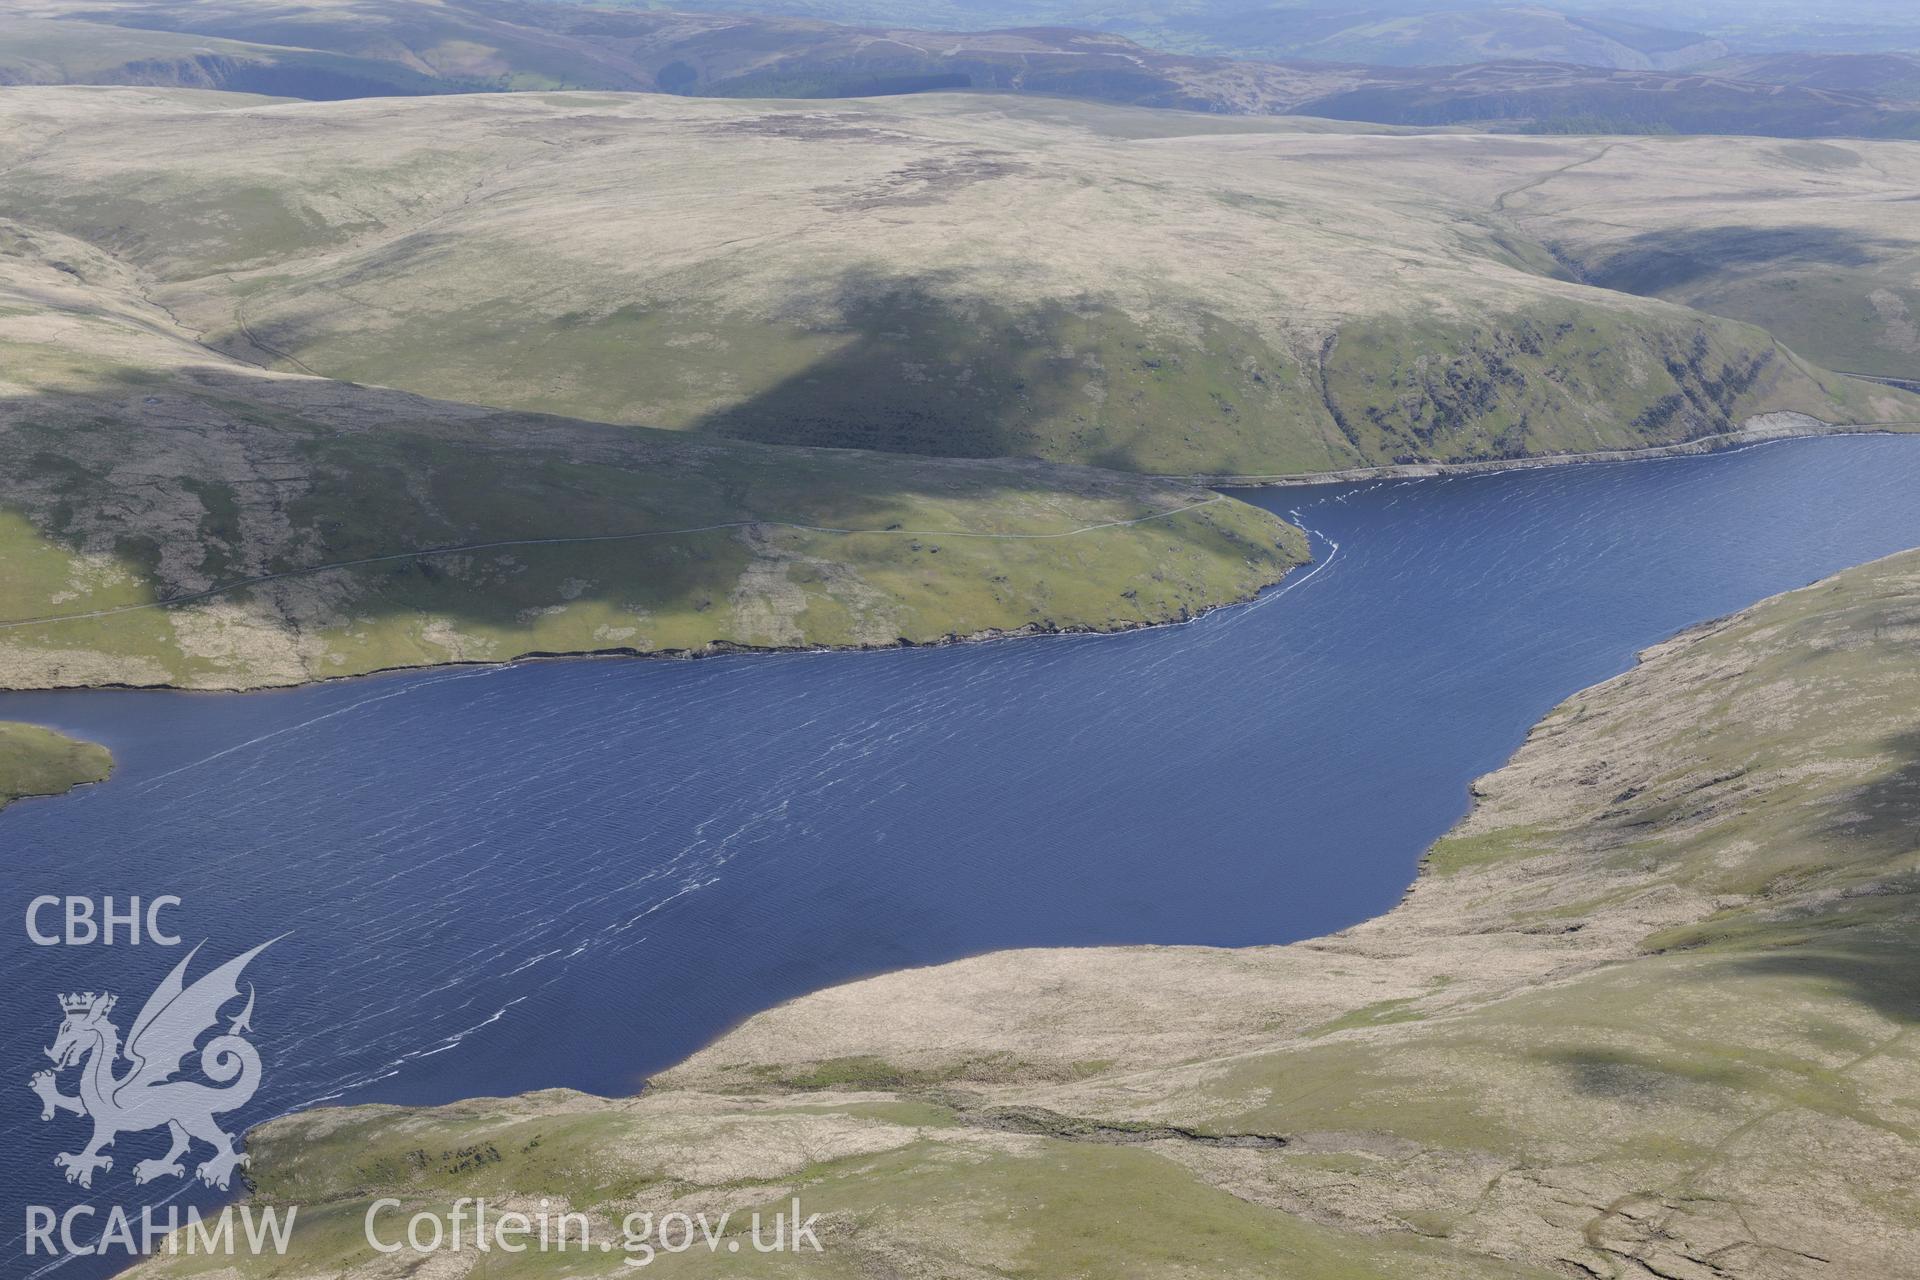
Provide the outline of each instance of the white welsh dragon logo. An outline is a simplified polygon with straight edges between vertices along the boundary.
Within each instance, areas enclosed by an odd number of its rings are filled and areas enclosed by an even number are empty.
[[[166,1126],[172,1145],[163,1157],[138,1161],[133,1170],[136,1183],[185,1174],[181,1160],[196,1139],[214,1147],[214,1154],[196,1168],[198,1179],[210,1186],[227,1189],[234,1170],[249,1163],[212,1117],[243,1107],[253,1096],[261,1079],[260,1055],[241,1033],[249,1030],[254,1001],[250,983],[245,1009],[200,1050],[200,1070],[220,1087],[173,1078],[201,1035],[217,1024],[221,1007],[237,997],[240,971],[272,941],[253,948],[186,986],[184,974],[198,947],[179,963],[146,1001],[122,1048],[118,1029],[109,1019],[117,997],[89,992],[59,997],[64,1019],[52,1046],[45,1051],[56,1067],[36,1073],[29,1083],[43,1103],[41,1118],[50,1121],[59,1110],[92,1117],[94,1135],[82,1151],[56,1155],[52,1162],[82,1187],[90,1187],[95,1170],[112,1168],[112,1159],[100,1153],[121,1134]],[[78,1063],[81,1067],[78,1097],[60,1094],[57,1074]],[[117,1077],[113,1066],[123,1053],[133,1066]]]

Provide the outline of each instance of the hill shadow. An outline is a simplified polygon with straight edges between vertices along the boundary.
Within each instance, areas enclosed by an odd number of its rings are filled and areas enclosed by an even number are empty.
[[[1693,284],[1721,273],[1762,266],[1865,268],[1889,253],[1915,248],[1920,242],[1876,237],[1845,228],[1826,226],[1782,227],[1727,225],[1679,228],[1645,232],[1630,238],[1601,261],[1587,266],[1584,282],[1603,288],[1645,296]]]
[[[1900,762],[1892,770],[1849,795],[1846,811],[1832,816],[1821,829],[1821,838],[1857,847],[1872,856],[1889,860],[1920,852],[1920,726],[1892,735],[1881,746]]]
[[[695,430],[740,440],[964,458],[1007,457],[1034,453],[1041,424],[1084,395],[1089,372],[1065,341],[1065,332],[1081,313],[1061,304],[1021,310],[980,302],[957,302],[941,294],[938,276],[885,277],[857,272],[841,281],[829,305],[841,319],[825,331],[843,342],[833,353],[741,402],[709,413],[695,424]]]
[[[1840,899],[1823,903],[1819,914],[1809,921],[1785,920],[1781,927],[1793,945],[1776,945],[1732,959],[1733,969],[1742,974],[1807,981],[1835,987],[1885,1017],[1904,1023],[1920,1023],[1920,871],[1898,869],[1920,850],[1920,727],[1895,734],[1882,744],[1899,759],[1895,767],[1862,788],[1840,794],[1813,839],[1841,848],[1861,873]],[[1792,936],[1811,929],[1815,935],[1803,941]]]
[[[133,371],[103,375],[85,392],[0,398],[1,513],[18,517],[0,550],[21,573],[5,593],[4,621],[35,643],[112,652],[130,634],[79,615],[132,600],[176,601],[211,587],[264,619],[294,617],[303,628],[408,624],[390,665],[419,665],[407,647],[430,617],[445,617],[502,639],[498,654],[638,650],[622,635],[541,637],[539,620],[564,605],[604,603],[620,627],[639,617],[678,619],[677,642],[632,641],[649,650],[764,641],[698,620],[718,605],[787,618],[793,646],[845,642],[833,611],[869,607],[876,617],[951,616],[954,630],[1053,623],[1050,584],[1113,569],[1112,619],[1101,613],[1057,618],[1059,624],[1106,625],[1128,616],[1135,587],[1175,616],[1202,604],[1200,582],[1148,583],[1135,549],[1109,562],[1092,546],[941,538],[945,530],[1068,531],[1080,500],[1125,500],[1121,514],[1149,515],[1186,499],[1167,485],[1094,470],[1026,461],[941,459],[767,445],[451,404],[387,389],[202,366],[189,377]],[[1153,526],[1157,538],[1241,566],[1255,551],[1243,535],[1210,520],[1172,520]],[[108,597],[73,596],[72,569],[48,549],[110,559],[125,577]],[[829,598],[827,630],[800,629],[799,616]],[[162,644],[165,633],[141,626],[136,645]],[[861,643],[893,643],[866,627],[849,634]],[[120,464],[141,458],[135,478]]]

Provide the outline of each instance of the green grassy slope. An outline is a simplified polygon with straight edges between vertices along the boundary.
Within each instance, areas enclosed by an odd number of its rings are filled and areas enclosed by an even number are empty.
[[[565,88],[652,88],[651,79],[613,52],[600,51],[593,37],[572,37],[552,28],[545,5],[436,3],[411,0],[320,0],[316,3],[262,5],[245,0],[196,0],[192,3],[77,3],[19,0],[0,24],[0,84],[133,84],[234,89],[321,100],[405,94]],[[600,12],[600,38],[620,19]]]
[[[173,31],[132,29],[94,21],[34,18],[0,14],[0,85],[43,84],[112,84],[208,88],[282,96],[325,99],[471,90],[484,82],[432,76],[398,62]]]
[[[122,265],[86,244],[15,225],[0,227],[0,685],[30,687],[109,683],[251,688],[405,666],[567,652],[698,653],[739,646],[887,645],[1020,630],[1111,629],[1171,620],[1254,593],[1306,558],[1303,536],[1266,512],[1184,485],[1020,461],[952,461],[780,448],[492,410],[300,375],[274,375],[208,351],[141,295]]]
[[[749,440],[967,457],[1018,455],[1166,473],[1284,473],[1417,459],[1445,460],[1664,444],[1722,432],[1751,414],[1787,409],[1842,423],[1920,418],[1907,396],[1834,377],[1785,351],[1756,326],[1574,282],[1543,245],[1560,227],[1538,215],[1536,197],[1592,158],[1589,140],[1342,135],[1049,103],[950,97],[798,106],[597,95],[507,95],[199,111],[114,110],[100,92],[31,90],[9,104],[19,118],[73,118],[58,147],[17,146],[0,212],[86,240],[128,266],[151,296],[215,345],[249,360],[458,400]],[[1684,187],[1689,153],[1639,143],[1637,180],[1649,200]],[[1777,144],[1725,143],[1731,180],[1773,181]],[[1839,207],[1882,180],[1865,167],[1820,199]],[[1879,167],[1911,165],[1903,151],[1872,150]]]
[[[1274,56],[1405,66],[1451,66],[1507,59],[1567,63],[1623,69],[1686,68],[1724,54],[1725,46],[1697,32],[1663,29],[1620,20],[1590,19],[1535,6],[1506,5],[1391,16],[1364,10],[1346,17],[1323,9],[1291,14],[1282,9],[1213,17],[1206,27],[1194,22],[1214,48],[1228,43]]]
[[[104,780],[112,770],[112,755],[100,745],[73,739],[38,725],[0,721],[0,808],[22,797],[60,795],[79,785]]]
[[[1750,155],[1730,154],[1709,141],[1675,139],[1618,143],[1588,163],[1516,196],[1508,205],[1522,227],[1550,242],[1590,280],[1599,286],[1663,299],[1764,327],[1799,354],[1837,370],[1909,379],[1920,375],[1920,241],[1907,212],[1912,181],[1898,153],[1845,140],[1757,143]],[[1687,164],[1691,176],[1684,188],[1660,189],[1644,182],[1644,163],[1666,157]],[[1845,201],[1831,198],[1839,187],[1854,193]]]
[[[1338,936],[1278,949],[1130,948],[1005,953],[834,988],[759,1016],[630,1100],[553,1092],[425,1110],[368,1107],[288,1117],[251,1135],[257,1200],[302,1204],[293,1266],[352,1276],[388,1274],[359,1236],[364,1207],[378,1194],[443,1213],[456,1195],[574,1208],[607,1229],[627,1213],[769,1208],[797,1194],[821,1219],[825,1253],[799,1266],[807,1275],[1228,1276],[1282,1267],[1305,1280],[1382,1276],[1782,1276],[1907,1274],[1920,1258],[1920,1208],[1906,1174],[1920,1148],[1920,1015],[1916,743],[1920,738],[1920,551],[1866,566],[1667,642],[1630,674],[1574,696],[1542,722],[1507,767],[1476,784],[1477,810],[1435,850],[1414,893],[1389,915]],[[488,1257],[485,1274],[613,1274],[620,1255]],[[658,1262],[669,1273],[759,1274],[703,1247]],[[145,1266],[138,1275],[198,1275],[228,1262],[182,1259]],[[481,1274],[472,1251],[435,1261],[448,1275]]]

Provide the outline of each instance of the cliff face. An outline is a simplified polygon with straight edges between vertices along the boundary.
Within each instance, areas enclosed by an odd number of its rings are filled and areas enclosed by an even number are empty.
[[[395,1275],[411,1255],[374,1256],[356,1226],[377,1195],[440,1211],[462,1194],[527,1206],[543,1197],[612,1225],[628,1212],[784,1206],[795,1193],[821,1218],[817,1274],[1240,1275],[1288,1258],[1300,1276],[1791,1276],[1911,1274],[1920,1264],[1911,1170],[1920,1151],[1920,944],[1920,663],[1920,551],[1868,565],[1672,639],[1624,676],[1574,696],[1543,721],[1508,765],[1478,783],[1475,812],[1432,851],[1420,881],[1394,912],[1345,933],[1285,947],[1080,949],[997,954],[827,990],[759,1016],[629,1100],[552,1092],[427,1110],[369,1107],[294,1115],[251,1135],[257,1198],[307,1205],[294,1239],[298,1270]],[[672,1275],[729,1265],[702,1247],[655,1261]],[[183,1259],[146,1265],[143,1276],[189,1273],[200,1264]],[[577,1260],[582,1272],[619,1271],[618,1255]],[[481,1262],[472,1252],[435,1262],[456,1276]]]

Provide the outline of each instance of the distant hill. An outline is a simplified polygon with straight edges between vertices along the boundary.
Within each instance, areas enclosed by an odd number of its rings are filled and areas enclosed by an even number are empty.
[[[0,17],[0,85],[111,84],[216,89],[320,100],[435,93],[487,86],[452,79],[389,57],[354,57],[311,48],[280,47],[196,33],[121,27],[104,22],[15,16],[16,11]]]
[[[1737,79],[1877,96],[1886,99],[1920,102],[1920,53],[1811,53],[1797,52],[1725,59],[1704,69],[1713,74]]]
[[[582,88],[651,89],[651,79],[631,67],[621,38],[628,34],[617,14],[603,21],[567,7],[479,0],[321,0],[269,5],[247,0],[113,0],[98,4],[16,0],[0,20],[0,83],[115,83],[167,87],[209,87],[316,99],[483,90]],[[661,24],[642,18],[639,29],[646,34]]]
[[[0,83],[81,83],[213,88],[313,99],[510,90],[601,89],[731,97],[864,97],[941,90],[1015,92],[1234,115],[1298,114],[1417,127],[1463,125],[1551,132],[1657,132],[1886,137],[1920,137],[1920,108],[1830,86],[1512,60],[1462,67],[1376,67],[1309,61],[1253,62],[1152,51],[1118,35],[1055,27],[963,33],[843,26],[800,18],[647,11],[518,0],[315,0],[268,6],[249,0],[126,0],[74,9],[79,0],[18,0],[0,23]]]
[[[1454,68],[1410,70],[1396,77],[1387,69],[1377,69],[1364,81],[1295,105],[1302,114],[1415,126],[1509,123],[1556,132],[1607,133],[1663,132],[1811,137],[1841,136],[1920,138],[1920,106],[1884,100],[1866,93],[1733,79],[1715,75],[1625,71],[1599,72],[1589,68],[1529,62],[1509,62]]]
[[[1686,69],[1725,55],[1727,46],[1697,32],[1676,31],[1609,18],[1573,15],[1536,5],[1474,7],[1410,14],[1386,8],[1257,8],[1225,15],[1206,10],[1169,21],[1167,30],[1200,39],[1211,51],[1245,55],[1316,59],[1394,66],[1436,66],[1520,59],[1634,70]]]

